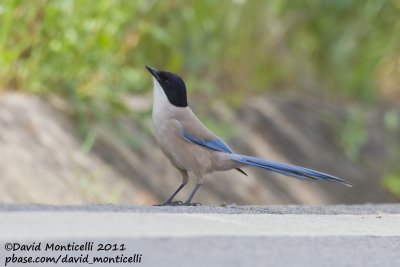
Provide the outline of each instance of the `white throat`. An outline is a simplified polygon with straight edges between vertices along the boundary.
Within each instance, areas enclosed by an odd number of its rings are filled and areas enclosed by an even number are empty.
[[[155,113],[157,111],[167,107],[172,106],[172,105],[169,101],[163,89],[157,80],[153,77],[153,81],[154,85],[153,90],[153,113]]]

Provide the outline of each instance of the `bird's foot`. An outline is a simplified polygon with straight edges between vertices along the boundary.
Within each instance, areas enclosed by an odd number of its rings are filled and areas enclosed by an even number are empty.
[[[186,202],[182,205],[189,206],[202,206],[202,204],[200,203]]]
[[[186,205],[181,201],[166,201],[166,202],[159,204],[153,205],[156,206],[181,206]]]

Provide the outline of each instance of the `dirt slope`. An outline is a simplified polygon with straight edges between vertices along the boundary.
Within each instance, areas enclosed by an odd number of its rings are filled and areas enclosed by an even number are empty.
[[[168,197],[180,183],[180,176],[160,151],[153,137],[144,133],[145,126],[126,117],[119,120],[133,136],[140,136],[141,144],[135,148],[126,146],[108,131],[99,129],[93,149],[88,153],[84,153],[73,123],[66,115],[47,101],[36,96],[8,93],[0,95],[0,202],[62,203],[66,204],[104,202],[113,202],[129,204],[153,204]],[[380,188],[379,178],[383,171],[381,162],[385,160],[386,151],[381,143],[379,127],[374,127],[381,122],[381,112],[372,110],[368,122],[371,127],[370,138],[364,149],[362,166],[354,163],[347,158],[337,144],[336,128],[348,115],[344,108],[312,100],[270,97],[254,99],[233,113],[221,107],[212,112],[216,119],[238,125],[233,138],[227,142],[238,152],[309,167],[343,177],[353,182],[355,186],[351,188],[336,184],[304,182],[247,167],[248,178],[235,171],[215,173],[208,176],[205,184],[194,200],[209,204],[219,205],[224,203],[251,204],[283,204],[292,203],[315,204],[386,202],[394,200]],[[184,200],[193,185],[192,181],[177,198]]]

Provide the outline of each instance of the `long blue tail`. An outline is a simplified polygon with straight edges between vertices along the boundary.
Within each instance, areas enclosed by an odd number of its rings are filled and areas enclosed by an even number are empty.
[[[327,174],[306,168],[288,164],[270,161],[254,157],[234,154],[231,160],[252,166],[262,168],[267,170],[276,172],[281,174],[299,179],[323,180],[328,181],[334,181],[339,182],[347,186],[351,187],[351,184],[337,177]]]

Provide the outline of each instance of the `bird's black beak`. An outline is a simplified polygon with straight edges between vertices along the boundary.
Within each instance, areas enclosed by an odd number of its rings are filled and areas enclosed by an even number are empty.
[[[160,71],[154,68],[149,66],[145,66],[150,73],[158,80],[159,80],[159,75]]]

